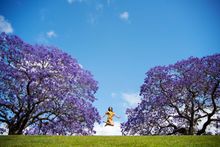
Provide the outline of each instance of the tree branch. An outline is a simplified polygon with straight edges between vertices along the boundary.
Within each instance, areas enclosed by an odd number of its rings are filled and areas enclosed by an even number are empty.
[[[217,83],[215,85],[213,90],[211,94],[211,97],[213,108],[212,112],[208,114],[208,116],[207,120],[203,125],[202,129],[200,129],[197,133],[197,135],[200,135],[204,133],[207,127],[211,122],[211,118],[215,113],[217,109],[217,107],[215,101],[215,93],[218,87],[219,87],[219,83],[220,83],[218,80]]]

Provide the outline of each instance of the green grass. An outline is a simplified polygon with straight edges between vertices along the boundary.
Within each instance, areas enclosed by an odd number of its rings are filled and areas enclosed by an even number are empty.
[[[206,147],[220,147],[220,136],[125,136],[71,136],[0,136],[0,147],[15,146],[29,147],[57,146],[67,146],[67,147],[71,146],[78,147],[76,146],[91,147],[112,147],[116,146],[116,147],[120,146],[127,147],[136,147],[140,146],[149,147],[147,146],[154,147],[159,146],[164,147],[168,146],[175,147],[195,147],[199,146]]]

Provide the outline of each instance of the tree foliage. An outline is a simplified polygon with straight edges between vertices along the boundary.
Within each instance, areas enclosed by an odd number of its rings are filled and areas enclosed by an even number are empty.
[[[78,63],[76,59],[74,59],[69,55],[54,47],[38,45],[31,45],[24,42],[18,37],[13,35],[8,35],[3,32],[0,36],[0,124],[6,124],[10,134],[60,134],[65,135],[78,134],[85,135],[94,133],[93,127],[95,122],[100,122],[100,117],[96,108],[92,104],[96,99],[94,95],[98,88],[96,82],[90,72],[82,68]]]
[[[208,126],[216,127],[216,125],[220,120],[219,116],[220,106],[220,54],[215,54],[215,55],[199,58],[190,57],[189,59],[180,61],[173,65],[165,66],[158,66],[151,69],[146,73],[146,77],[140,91],[140,95],[142,96],[141,102],[135,109],[127,109],[128,120],[122,124],[122,133],[125,135],[153,135],[158,134],[162,135],[167,134],[198,134],[196,135],[206,134]]]

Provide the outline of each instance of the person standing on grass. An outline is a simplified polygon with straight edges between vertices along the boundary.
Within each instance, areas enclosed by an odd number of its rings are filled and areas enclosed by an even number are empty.
[[[104,123],[106,123],[105,126],[109,126],[107,125],[111,126],[114,126],[113,118],[114,116],[118,118],[120,118],[120,117],[116,115],[113,111],[113,108],[111,107],[109,107],[108,110],[103,117],[105,117],[107,114],[107,121],[105,122],[104,120]]]

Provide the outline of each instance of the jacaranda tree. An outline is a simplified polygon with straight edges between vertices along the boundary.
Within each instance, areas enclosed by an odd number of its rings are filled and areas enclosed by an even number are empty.
[[[39,45],[31,45],[24,42],[18,37],[13,35],[8,35],[3,32],[0,36],[0,126],[5,126],[8,128],[9,134],[37,134],[74,135],[88,135],[94,133],[94,122],[100,122],[100,117],[96,108],[92,104],[95,99],[94,95],[98,88],[96,82],[90,72],[82,68],[78,62],[69,55],[54,47],[43,46]],[[2,127],[0,132],[4,132],[5,129]]]
[[[190,135],[195,134],[199,135],[207,133],[207,127],[211,126],[215,128],[217,123],[220,121],[219,113],[220,109],[220,54],[215,54],[215,55],[199,58],[190,57],[189,59],[180,61],[173,65],[165,66],[158,66],[151,69],[146,73],[146,77],[141,88],[140,94],[142,97],[140,104],[134,109],[127,109],[128,120],[121,125],[123,135],[160,135],[175,134]]]

